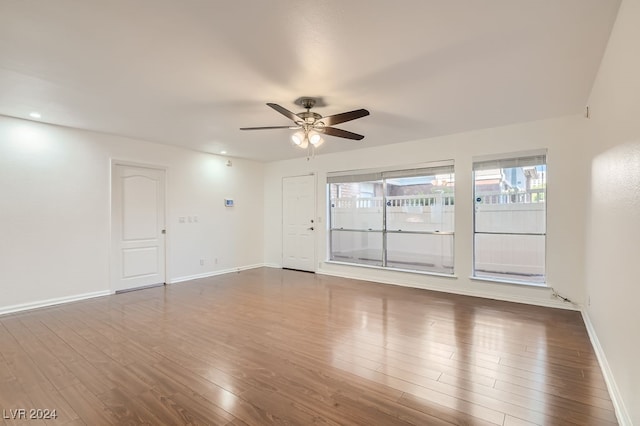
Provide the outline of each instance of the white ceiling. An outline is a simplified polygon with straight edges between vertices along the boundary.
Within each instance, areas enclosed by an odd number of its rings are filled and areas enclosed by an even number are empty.
[[[238,127],[284,125],[291,122],[264,104],[271,101],[296,112],[303,110],[292,102],[300,96],[322,96],[327,106],[316,110],[324,116],[359,108],[369,109],[371,116],[335,126],[367,136],[361,141],[327,137],[320,153],[360,148],[582,112],[619,6],[619,0],[244,0],[222,1],[186,0],[0,0],[0,114],[27,119],[32,110],[43,114],[40,121],[159,142],[212,153],[228,150],[228,155],[265,161],[306,156],[306,152],[290,145],[291,130],[240,131]]]

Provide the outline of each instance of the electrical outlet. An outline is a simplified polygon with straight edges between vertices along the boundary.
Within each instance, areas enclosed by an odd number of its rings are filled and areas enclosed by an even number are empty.
[[[200,265],[203,266],[204,266],[205,262],[205,259],[200,259]]]
[[[588,298],[587,305],[590,306],[591,306],[591,299],[589,295]]]
[[[214,263],[217,264],[218,264],[218,260],[217,256],[214,260]]]

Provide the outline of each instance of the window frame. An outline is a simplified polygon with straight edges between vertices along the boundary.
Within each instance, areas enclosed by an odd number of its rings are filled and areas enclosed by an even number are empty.
[[[399,168],[353,170],[327,173],[327,207],[328,211],[327,232],[328,241],[327,262],[355,266],[407,272],[455,278],[455,165],[453,160],[443,160]],[[450,195],[451,201],[445,205],[454,206],[452,214],[452,231],[422,231],[414,230],[410,231],[394,230],[387,229],[388,211],[387,180],[408,177],[435,176],[444,171],[453,177],[453,191]],[[382,230],[367,230],[347,229],[334,227],[334,217],[332,209],[331,188],[332,184],[355,182],[367,182],[375,180],[381,180],[382,186]],[[451,235],[451,272],[431,271],[424,269],[400,268],[388,265],[388,234],[435,235],[444,237]],[[380,265],[372,265],[368,263],[358,263],[333,259],[334,249],[334,233],[343,231],[375,232],[381,234],[382,238],[381,252],[382,257]],[[433,196],[428,194],[424,197]]]
[[[547,242],[547,233],[548,223],[547,219],[548,211],[548,183],[547,179],[548,173],[548,154],[547,149],[540,149],[538,150],[524,151],[476,157],[472,158],[472,177],[471,181],[472,189],[473,218],[472,239],[472,255],[471,274],[470,278],[474,280],[513,284],[524,286],[543,287],[548,287],[547,261],[548,257]],[[501,162],[506,164],[513,163],[518,164],[518,160],[525,160],[537,157],[541,158],[544,162],[539,164],[545,166],[544,189],[544,211],[543,215],[544,219],[544,232],[477,232],[477,202],[478,196],[476,192],[476,178],[477,164],[494,162],[499,166]],[[542,236],[544,239],[542,246],[544,251],[543,256],[543,270],[542,281],[536,281],[507,277],[503,278],[489,275],[477,275],[476,267],[477,251],[477,235],[519,235]],[[504,168],[513,168],[519,166],[503,167]],[[485,166],[484,170],[489,170]]]

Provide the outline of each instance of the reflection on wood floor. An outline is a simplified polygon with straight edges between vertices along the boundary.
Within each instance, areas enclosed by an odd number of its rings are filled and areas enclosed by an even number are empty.
[[[57,418],[45,424],[203,424],[262,425],[274,423],[305,425],[314,423],[380,425],[392,424],[603,425],[616,424],[612,403],[579,313],[276,269],[263,268],[184,283],[148,289],[0,317],[0,408],[4,412],[0,423],[13,424],[14,409],[55,409]]]

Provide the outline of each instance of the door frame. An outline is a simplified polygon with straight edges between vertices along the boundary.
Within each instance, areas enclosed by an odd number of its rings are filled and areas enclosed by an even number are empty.
[[[169,283],[169,271],[170,269],[168,260],[170,247],[171,231],[167,213],[169,204],[168,199],[169,167],[164,165],[134,161],[111,157],[109,161],[108,196],[109,196],[108,211],[108,216],[109,220],[108,225],[109,234],[108,243],[108,280],[109,290],[112,295],[117,292],[113,287],[113,278],[112,273],[115,260],[113,256],[113,182],[114,170],[116,166],[125,166],[160,170],[164,172],[164,203],[163,207],[164,223],[166,232],[164,240],[164,265],[165,285]]]
[[[281,212],[282,210],[281,219],[281,231],[280,235],[281,239],[281,264],[284,269],[284,234],[285,230],[284,217],[284,179],[290,178],[313,177],[313,215],[315,231],[319,230],[318,226],[317,205],[317,194],[318,176],[314,171],[310,173],[290,176],[283,176],[281,179]],[[314,232],[313,235],[313,270],[309,272],[316,273],[318,268],[317,262],[318,256],[318,251],[317,247],[318,243],[317,232]]]

